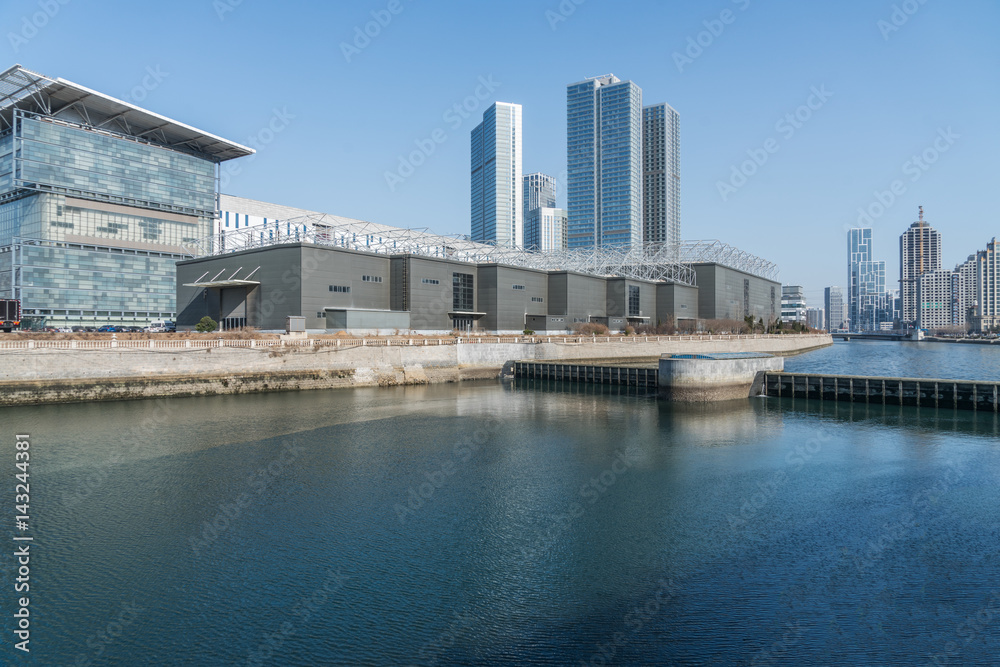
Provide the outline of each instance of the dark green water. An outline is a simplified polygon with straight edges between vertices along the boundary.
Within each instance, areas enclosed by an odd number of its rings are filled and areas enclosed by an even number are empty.
[[[768,399],[692,408],[595,386],[482,383],[5,409],[2,419],[9,548],[3,550],[4,659],[9,664],[50,665],[471,665],[936,664],[993,664],[1000,653],[1000,427],[996,415]],[[31,654],[13,651],[13,434],[31,433]]]

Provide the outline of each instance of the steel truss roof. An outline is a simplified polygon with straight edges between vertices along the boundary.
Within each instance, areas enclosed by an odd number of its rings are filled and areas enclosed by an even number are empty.
[[[253,154],[254,150],[155,113],[60,78],[54,79],[16,65],[0,73],[0,132],[13,127],[15,109],[77,124],[91,130],[119,134],[219,162]]]
[[[405,229],[322,214],[310,214],[271,225],[232,230],[208,237],[189,247],[196,256],[215,255],[271,246],[282,243],[303,242],[387,255],[404,254],[436,258],[443,258],[477,264],[496,264],[548,271],[572,271],[601,276],[614,276],[653,281],[667,281],[695,286],[695,274],[691,267],[677,263],[677,247],[651,246],[647,248],[625,248],[603,247],[572,251],[536,252],[514,247],[473,241],[463,235],[447,236],[433,233],[425,229]],[[300,231],[287,234],[288,227],[299,227]]]
[[[715,263],[779,283],[777,264],[773,263],[718,240],[692,240],[681,242],[679,250],[679,261],[684,264]]]
[[[496,264],[547,271],[571,271],[605,277],[620,277],[657,282],[664,281],[696,286],[693,263],[714,262],[764,278],[776,280],[777,266],[719,241],[702,241],[686,242],[680,245],[648,244],[644,247],[597,247],[584,249],[538,252],[504,245],[476,242],[463,235],[447,236],[433,233],[424,228],[406,229],[323,214],[310,214],[269,225],[226,231],[206,238],[189,247],[195,256],[207,256],[268,247],[278,244],[302,242],[386,255],[407,254],[426,257],[443,258],[477,264]],[[287,232],[293,226],[300,231]]]

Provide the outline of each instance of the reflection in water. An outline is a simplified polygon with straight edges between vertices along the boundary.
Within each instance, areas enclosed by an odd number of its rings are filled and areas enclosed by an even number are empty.
[[[872,405],[757,399],[709,406],[672,405],[640,391],[590,385],[473,382],[459,384],[6,409],[3,423],[31,433],[38,583],[36,664],[243,664],[262,647],[280,645],[280,664],[599,664],[594,655],[619,664],[809,663],[913,664],[953,643],[961,620],[984,606],[982,582],[995,580],[999,460],[997,416]],[[949,657],[954,664],[990,662],[1000,647],[997,634],[984,631]],[[92,641],[126,601],[144,609],[98,656]],[[273,634],[287,620],[289,630],[276,639]]]

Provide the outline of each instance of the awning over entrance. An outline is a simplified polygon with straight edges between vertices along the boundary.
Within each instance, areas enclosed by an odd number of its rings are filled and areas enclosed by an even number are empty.
[[[245,286],[252,286],[260,285],[260,281],[238,280],[220,280],[218,281],[210,281],[189,283],[185,283],[184,286],[190,287],[211,288],[223,288]]]

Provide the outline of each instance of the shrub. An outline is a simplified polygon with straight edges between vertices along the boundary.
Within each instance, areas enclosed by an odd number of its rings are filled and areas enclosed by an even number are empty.
[[[580,324],[574,328],[574,332],[580,335],[609,335],[609,329],[605,324],[590,322],[586,323]]]
[[[523,334],[526,335],[534,335],[535,333],[535,331],[530,329],[524,329]]]
[[[205,316],[196,324],[195,328],[197,332],[207,333],[215,331],[219,325],[210,316]]]
[[[630,336],[635,335],[636,331],[635,332],[635,328],[630,325],[626,326],[624,332],[626,336]]]

